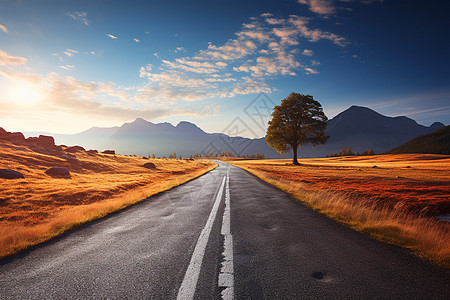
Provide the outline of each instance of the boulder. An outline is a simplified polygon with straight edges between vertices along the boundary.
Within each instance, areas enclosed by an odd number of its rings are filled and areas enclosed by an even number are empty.
[[[39,137],[30,137],[26,139],[28,141],[26,142],[35,143],[45,147],[54,147],[55,145],[54,138],[51,136],[40,135]]]
[[[97,150],[91,149],[87,151],[87,153],[92,154],[96,154],[99,152]]]
[[[44,173],[52,177],[57,178],[71,178],[70,173],[68,169],[63,167],[53,167],[49,169]]]
[[[9,169],[0,169],[0,178],[9,179],[17,179],[24,178],[24,175],[21,173],[17,171]]]
[[[154,163],[150,162],[146,163],[142,166],[149,169],[156,169],[156,165]]]
[[[115,154],[115,150],[106,150],[100,153],[106,154],[110,154],[114,155]]]
[[[52,136],[40,135],[39,135],[38,139],[38,143],[44,146],[55,146],[55,142],[53,137]]]
[[[71,153],[82,152],[86,151],[85,148],[84,148],[80,146],[70,146],[72,147],[67,147],[64,151]]]

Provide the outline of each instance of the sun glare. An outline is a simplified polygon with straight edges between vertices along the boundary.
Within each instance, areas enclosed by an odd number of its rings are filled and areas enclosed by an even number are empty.
[[[16,83],[12,85],[11,86],[9,92],[9,99],[15,103],[20,104],[33,104],[38,102],[41,98],[41,93],[39,89],[36,85],[27,83]]]

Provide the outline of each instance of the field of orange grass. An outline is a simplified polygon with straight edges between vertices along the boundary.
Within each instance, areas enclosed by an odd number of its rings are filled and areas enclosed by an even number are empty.
[[[383,241],[410,249],[420,256],[443,266],[450,267],[450,224],[435,218],[437,214],[450,214],[450,156],[417,154],[403,154],[401,155],[383,155],[360,157],[342,157],[315,159],[300,159],[301,166],[292,166],[292,160],[266,160],[228,161],[234,165],[244,169],[294,196],[308,205],[326,215],[355,229],[369,234]]]
[[[18,146],[3,141],[0,145],[0,169],[14,169],[24,174],[25,179],[0,179],[0,258],[17,252],[52,238],[83,223],[96,219],[140,201],[150,196],[169,189],[199,176],[216,167],[216,163],[206,160],[148,159],[118,155],[94,154],[83,151],[72,154],[65,154],[57,156],[37,153],[24,146]],[[54,166],[68,168],[72,174],[70,179],[48,177],[44,172]],[[152,161],[156,166],[155,170],[145,168],[141,165]]]

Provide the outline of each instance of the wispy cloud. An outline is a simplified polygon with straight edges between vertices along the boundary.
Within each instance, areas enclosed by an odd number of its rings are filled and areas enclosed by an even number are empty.
[[[27,61],[27,59],[22,57],[17,57],[8,55],[7,53],[1,50],[0,51],[0,66],[17,65],[22,65],[26,63]]]
[[[331,0],[298,0],[298,3],[308,6],[310,11],[317,14],[325,17],[336,14],[338,10],[346,9],[335,4],[335,1]],[[381,3],[385,0],[355,0],[358,2],[364,4]],[[338,2],[344,3],[349,2],[355,2],[354,0],[339,0]]]
[[[309,76],[309,74],[316,74],[320,73],[316,70],[309,67],[306,67],[305,70]]]
[[[450,106],[446,106],[442,107],[439,107],[430,109],[426,109],[410,111],[404,114],[404,115],[408,116],[421,114],[422,115],[426,115],[427,117],[434,116],[447,115],[450,111]]]
[[[139,43],[141,41],[137,38],[132,39],[137,43]]]
[[[381,101],[378,99],[368,100],[371,108],[378,109],[393,107],[398,105],[403,108],[413,105],[422,106],[419,104],[426,102],[438,102],[444,99],[447,101],[450,99],[450,91],[444,91],[446,92],[426,93],[428,94],[415,95],[410,97],[394,98],[390,99],[387,101]]]
[[[176,53],[177,53],[181,52],[185,50],[185,48],[180,46],[181,47],[175,47],[177,48],[173,51]]]
[[[64,54],[70,57],[75,55],[76,54],[80,53],[78,52],[80,51],[70,49],[66,49],[66,51],[64,51]]]
[[[38,84],[42,82],[42,81],[41,77],[35,74],[27,73],[19,73],[0,69],[0,75],[12,80],[25,82],[34,84]]]
[[[87,13],[82,11],[72,11],[74,12],[70,12],[66,14],[72,18],[72,19],[81,21],[82,22],[87,26],[89,26],[89,20],[87,18]]]
[[[0,30],[4,32],[4,33],[8,33],[8,31],[7,27],[1,24],[0,25]]]
[[[306,49],[302,52],[298,51],[298,46],[301,42],[313,43],[322,40],[327,40],[340,47],[345,47],[349,42],[342,36],[310,27],[309,19],[291,15],[287,19],[274,17],[271,13],[265,13],[259,17],[251,18],[249,23],[243,24],[241,30],[235,33],[235,38],[231,38],[223,44],[209,44],[207,48],[200,50],[193,56],[176,58],[172,60],[162,59],[159,68],[149,70],[145,66],[139,69],[139,76],[147,78],[149,82],[145,88],[140,89],[139,99],[142,103],[154,101],[196,101],[216,97],[228,97],[253,93],[265,92],[270,93],[272,89],[267,81],[277,76],[294,76],[300,71],[307,75],[314,75],[320,72],[314,67],[320,65],[316,62],[303,61],[305,57],[314,55],[312,50]]]
[[[60,68],[62,68],[62,69],[70,71],[75,70],[75,66],[71,65],[61,65]]]
[[[309,6],[309,10],[313,12],[318,14],[325,15],[333,14],[336,12],[336,8],[334,5],[332,0],[299,0],[297,1],[301,4],[307,5]]]
[[[228,40],[220,45],[211,43],[206,47],[189,56],[180,54],[187,51],[182,47],[177,47],[173,52],[178,53],[179,57],[167,59],[154,52],[159,62],[142,66],[138,71],[139,76],[146,79],[146,85],[135,87],[121,87],[109,82],[81,82],[70,76],[62,77],[54,72],[45,77],[2,70],[1,75],[18,80],[40,80],[45,94],[45,108],[50,110],[108,118],[116,118],[122,120],[139,116],[149,119],[161,116],[178,115],[196,115],[217,113],[217,106],[208,106],[201,110],[192,108],[199,105],[191,102],[264,92],[269,93],[273,91],[270,81],[279,76],[293,76],[299,74],[314,75],[319,73],[317,61],[311,61],[313,43],[320,41],[328,42],[339,48],[350,43],[342,36],[310,26],[310,19],[292,15],[286,18],[279,18],[271,14],[267,13],[257,17],[252,18]],[[26,64],[26,58],[14,57],[0,51],[0,65],[12,66]],[[66,48],[65,57],[88,52]],[[75,66],[61,63],[60,68],[66,71],[75,71]],[[115,35],[108,33],[107,38],[118,39]],[[303,51],[298,50],[300,44]]]
[[[159,117],[166,117],[180,115],[187,115],[196,116],[209,115],[217,113],[217,106],[211,105],[205,105],[202,110],[188,105],[172,107],[168,102],[142,104],[139,100],[140,95],[145,92],[145,88],[125,87],[119,87],[110,82],[97,82],[93,81],[87,82],[80,81],[70,76],[63,77],[54,72],[44,76],[0,69],[0,76],[16,81],[20,84],[28,83],[39,86],[42,96],[37,104],[25,106],[20,103],[11,103],[4,99],[0,99],[0,111],[3,116],[15,116],[33,113],[33,115],[68,114],[86,118],[114,121],[128,121],[140,117],[149,120]],[[66,70],[73,70],[75,66],[69,65],[59,66]],[[147,65],[145,70],[151,71],[151,65]]]

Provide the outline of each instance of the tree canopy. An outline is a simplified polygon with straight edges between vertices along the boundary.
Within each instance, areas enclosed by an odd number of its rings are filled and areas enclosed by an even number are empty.
[[[266,140],[269,146],[282,154],[287,154],[292,148],[293,152],[293,163],[298,165],[297,154],[298,147],[310,142],[314,146],[323,144],[327,141],[329,137],[325,135],[325,130],[327,123],[327,118],[323,111],[321,104],[310,95],[304,95],[296,93],[291,93],[288,97],[283,100],[280,105],[275,106],[272,114],[272,118],[267,129]]]

